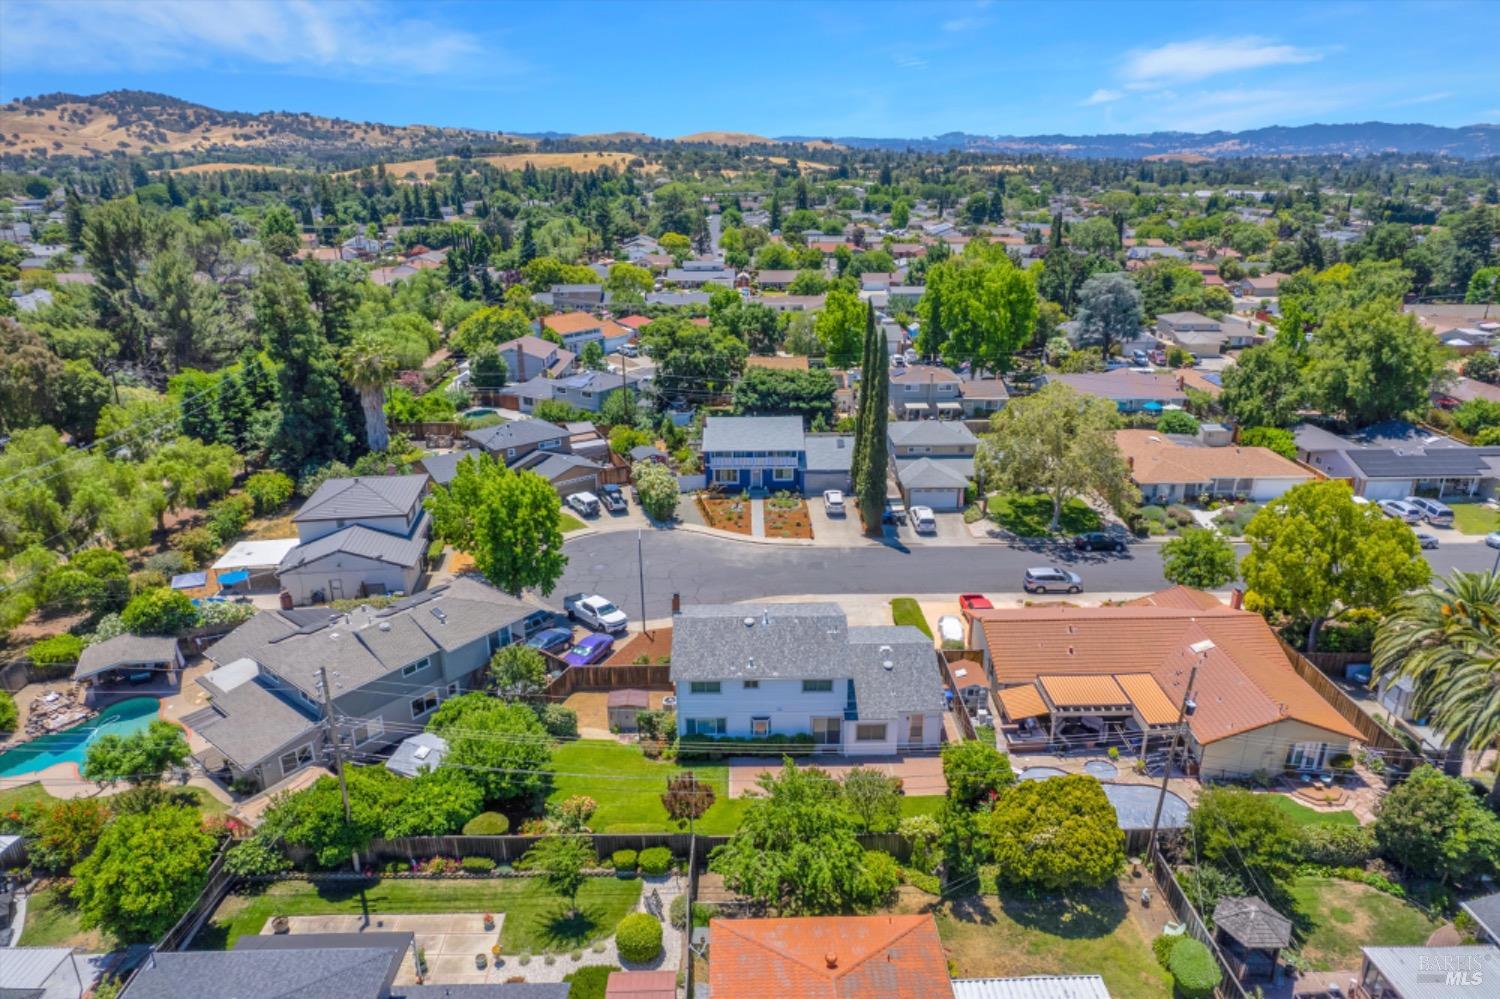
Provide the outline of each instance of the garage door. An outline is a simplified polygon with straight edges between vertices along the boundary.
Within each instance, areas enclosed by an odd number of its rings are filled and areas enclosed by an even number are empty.
[[[914,489],[909,491],[907,502],[907,506],[927,506],[936,511],[951,511],[960,509],[962,505],[962,491],[955,489],[930,489]]]
[[[827,490],[834,489],[849,492],[850,484],[848,473],[838,472],[807,472],[804,476],[804,490],[809,495],[818,495]]]
[[[1389,499],[1402,499],[1411,492],[1411,483],[1408,479],[1398,481],[1382,481],[1366,482],[1363,494],[1366,498],[1376,502]]]

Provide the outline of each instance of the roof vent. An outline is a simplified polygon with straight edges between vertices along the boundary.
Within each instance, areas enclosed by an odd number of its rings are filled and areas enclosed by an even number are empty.
[[[332,613],[328,616],[327,623],[330,625],[336,625],[340,619],[341,615],[337,613]]]
[[[838,964],[838,959],[836,953],[829,951],[824,956],[825,963],[827,968],[832,969],[837,968]]]
[[[770,622],[769,617],[769,613],[768,609],[763,609],[762,616],[762,624],[768,626]]]
[[[755,661],[752,655],[751,657],[747,657],[747,664],[746,666],[747,670],[755,670]]]
[[[424,760],[431,754],[432,747],[428,745],[419,745],[414,751],[415,758],[419,760]]]
[[[1071,645],[1067,647],[1067,653],[1070,657],[1074,655],[1074,647]]]
[[[755,623],[755,618],[752,616],[746,616],[743,620],[744,626],[748,628],[753,627]]]
[[[434,607],[430,611],[431,615],[441,623],[445,624],[447,619],[446,613],[439,607]]]
[[[890,671],[894,669],[894,662],[890,659],[886,659],[882,661],[882,665],[885,670]]]
[[[891,645],[880,645],[879,651],[882,656],[889,656],[893,651]]]
[[[330,632],[329,636],[331,640],[337,640],[340,636],[339,632],[333,631],[335,632]]]
[[[389,632],[391,629],[391,625],[389,621],[380,621],[378,627],[381,632]]]

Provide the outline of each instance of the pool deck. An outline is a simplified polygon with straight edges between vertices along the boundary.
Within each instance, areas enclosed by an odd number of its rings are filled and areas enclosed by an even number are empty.
[[[1034,767],[1047,767],[1057,769],[1069,774],[1089,774],[1084,768],[1086,763],[1103,761],[1112,763],[1117,769],[1116,776],[1099,778],[1109,783],[1137,785],[1145,785],[1154,788],[1160,788],[1160,778],[1136,773],[1132,768],[1129,760],[1111,761],[1102,754],[1089,756],[1061,756],[1042,754],[1013,754],[1010,759],[1013,770],[1017,772]],[[1198,779],[1189,777],[1173,777],[1168,780],[1168,790],[1183,798],[1191,806],[1195,805],[1203,788]]]

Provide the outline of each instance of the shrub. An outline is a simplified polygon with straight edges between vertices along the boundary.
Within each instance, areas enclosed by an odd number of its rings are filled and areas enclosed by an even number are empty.
[[[889,854],[876,850],[867,850],[864,854],[864,861],[859,894],[861,904],[866,908],[885,904],[891,897],[902,880],[902,874],[899,862]]]
[[[254,617],[257,611],[254,605],[249,603],[223,602],[208,602],[199,609],[199,624],[208,627],[230,629]]]
[[[614,850],[611,859],[616,872],[635,872],[637,865],[637,852],[629,849]]]
[[[158,572],[168,577],[190,571],[195,568],[195,564],[186,559],[182,552],[169,550],[152,555],[145,560],[144,569]]]
[[[1290,430],[1273,427],[1261,426],[1245,428],[1240,432],[1239,443],[1244,446],[1264,447],[1290,460],[1296,460],[1296,449],[1294,436]]]
[[[253,837],[237,844],[231,848],[225,859],[225,869],[231,873],[240,876],[268,875],[282,872],[292,867],[291,862],[282,851],[260,837]]]
[[[18,711],[11,694],[0,688],[0,734],[7,734],[14,731],[18,727],[19,721]]]
[[[573,738],[578,737],[578,721],[576,712],[559,704],[532,704],[539,721],[550,737],[558,739]]]
[[[648,876],[658,876],[666,874],[672,868],[672,855],[669,849],[665,847],[651,847],[640,852],[637,861],[641,873]]]
[[[1301,858],[1308,863],[1330,866],[1362,866],[1374,856],[1377,848],[1373,826],[1343,826],[1324,824],[1311,824],[1300,828],[1299,833]]]
[[[1200,426],[1199,421],[1189,413],[1179,410],[1170,410],[1162,413],[1157,422],[1156,428],[1160,433],[1194,435],[1198,433]]]
[[[1168,960],[1167,967],[1173,977],[1178,993],[1186,999],[1210,999],[1221,979],[1220,971],[1211,953],[1205,945],[1193,938],[1184,936],[1179,938],[1172,948]]]
[[[481,813],[468,821],[462,828],[462,835],[469,836],[505,835],[509,830],[509,820],[504,814],[486,811]]]
[[[641,505],[648,516],[657,521],[670,521],[674,516],[680,497],[677,479],[665,466],[655,461],[647,460],[634,463],[632,470],[632,479],[635,484]]]
[[[470,856],[461,858],[460,864],[461,870],[467,873],[482,874],[492,874],[495,870],[497,865],[493,859],[482,856]]]
[[[1158,964],[1164,968],[1168,966],[1171,951],[1177,942],[1182,939],[1182,935],[1173,935],[1161,934],[1152,941],[1152,949]]]
[[[213,560],[221,546],[217,534],[206,527],[196,527],[178,532],[171,540],[171,546],[185,558],[190,560],[195,564],[202,564]]]
[[[244,487],[245,493],[251,497],[256,513],[263,515],[271,513],[277,510],[290,500],[295,487],[293,480],[283,473],[271,470],[264,470],[251,475],[246,481]]]
[[[123,623],[131,633],[142,635],[176,635],[194,626],[198,620],[198,613],[188,597],[179,591],[162,588],[144,592],[133,598],[121,614]]]
[[[618,952],[622,960],[634,963],[645,963],[654,960],[662,951],[662,926],[655,917],[643,912],[628,915],[618,924],[615,935]]]
[[[668,914],[670,925],[679,928],[683,926],[687,910],[687,893],[680,893],[675,895],[669,907]],[[715,909],[712,905],[700,903],[693,903],[692,912],[693,927],[706,927],[715,915]]]
[[[568,999],[604,999],[610,974],[621,969],[612,965],[586,965],[565,976],[563,980],[570,984]]]
[[[237,537],[247,524],[254,510],[254,501],[248,495],[238,494],[225,497],[212,504],[207,510],[208,520],[208,528],[215,536],[221,545],[227,545]]]
[[[76,663],[84,647],[82,639],[72,634],[61,634],[37,641],[29,647],[27,654],[34,664],[41,666],[68,663]]]

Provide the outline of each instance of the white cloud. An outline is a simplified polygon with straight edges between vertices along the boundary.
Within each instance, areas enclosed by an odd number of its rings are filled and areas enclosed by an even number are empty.
[[[312,76],[371,77],[450,75],[482,67],[491,73],[515,64],[501,53],[487,52],[476,36],[418,17],[402,16],[405,9],[363,0],[324,4],[301,0],[133,0],[96,0],[88,3],[59,0],[6,0],[0,7],[0,59],[13,70],[41,68],[87,71],[176,69],[186,67],[231,68],[236,61]]]
[[[1390,102],[1389,107],[1405,107],[1438,102],[1455,96],[1452,92],[1437,92],[1398,100]]]
[[[908,54],[900,54],[893,57],[894,62],[901,67],[911,69],[922,68],[927,66],[927,61],[920,57]]]
[[[1322,59],[1322,54],[1316,51],[1278,43],[1257,35],[1225,39],[1201,39],[1170,43],[1153,49],[1134,51],[1127,56],[1120,74],[1127,84],[1142,88],[1174,82],[1189,82],[1220,74],[1280,65],[1308,63]]]
[[[1105,88],[1098,88],[1091,95],[1080,103],[1081,106],[1093,106],[1118,101],[1126,96],[1124,91]]]
[[[1305,122],[1312,116],[1328,113],[1348,106],[1358,95],[1355,90],[1332,88],[1314,91],[1266,88],[1246,88],[1196,92],[1179,96],[1171,92],[1152,94],[1143,99],[1150,104],[1132,124],[1135,128],[1196,132],[1223,130],[1231,131],[1277,124],[1296,124]]]

